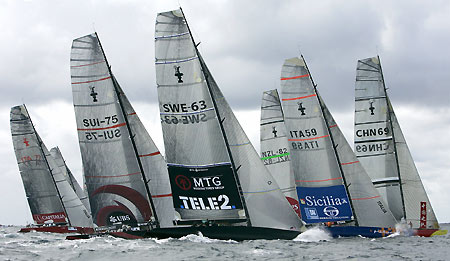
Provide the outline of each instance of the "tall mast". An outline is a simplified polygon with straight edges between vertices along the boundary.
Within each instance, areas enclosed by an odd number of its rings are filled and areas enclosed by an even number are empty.
[[[190,36],[195,49],[196,54],[199,60],[201,68],[205,77],[206,84],[213,104],[218,121],[226,147],[229,158],[232,166],[232,170],[235,181],[241,198],[241,202],[243,206],[246,216],[247,222],[247,226],[251,226],[251,223],[249,214],[244,197],[242,189],[239,178],[237,174],[237,170],[234,162],[229,143],[225,130],[223,126],[223,122],[225,119],[221,120],[219,112],[218,107],[213,94],[210,84],[208,80],[209,75],[207,74],[201,57],[196,44],[193,37],[189,26],[183,12],[182,8],[180,6],[180,10],[182,14],[188,30]]]
[[[70,171],[67,167],[64,157],[63,157],[61,152],[60,151],[59,147],[57,145],[56,149],[58,153],[59,153],[64,164],[64,168],[66,168],[67,174],[70,184],[75,191],[75,187],[72,179],[70,173],[69,175]]]
[[[46,155],[42,147],[42,143],[43,143],[39,136],[38,136],[35,128],[27,109],[25,105],[26,104],[23,104],[28,116],[28,118],[30,122],[38,142],[38,145],[42,154],[44,158],[44,160],[49,171],[54,185],[55,187],[62,206],[63,208],[63,210],[66,216],[68,221],[68,225],[71,226],[69,215],[68,215],[59,190],[53,175],[52,170],[49,165]]]
[[[403,192],[402,183],[400,172],[397,149],[394,132],[392,121],[391,113],[392,113],[391,109],[391,105],[387,95],[387,90],[385,85],[384,76],[382,71],[381,62],[379,57],[377,54],[378,61],[379,63],[383,86],[385,93],[387,108],[387,112],[389,125],[391,130],[391,132],[394,148],[394,152],[396,163],[397,175],[399,180],[400,192],[401,196],[402,204],[403,215],[406,221],[406,211]]]
[[[96,37],[105,60],[109,73],[112,78],[114,89],[116,93],[119,103],[120,108],[123,115],[133,148],[138,164],[142,177],[147,194],[156,223],[157,228],[160,228],[159,222],[150,191],[148,186],[148,182],[145,176],[144,170],[142,165],[134,138],[134,136],[129,123],[128,119],[127,114],[123,106],[123,103],[121,99],[121,94],[117,86],[118,84],[115,77],[112,73],[111,68],[108,62],[102,46],[98,36],[97,32],[95,32]]]
[[[349,199],[355,222],[355,225],[358,226],[358,222],[356,212],[355,212],[353,204],[350,193],[348,191],[348,185],[344,174],[339,156],[336,150],[337,146],[335,143],[334,138],[330,129],[329,123],[327,118],[325,115],[324,110],[321,99],[319,97],[318,92],[316,86],[317,86],[314,82],[311,74],[304,58],[302,54],[301,57],[304,63],[313,86],[315,94],[316,94],[318,100],[322,115],[326,125],[326,129],[328,133],[333,147],[333,151],[336,158],[343,182],[346,189],[346,192]]]

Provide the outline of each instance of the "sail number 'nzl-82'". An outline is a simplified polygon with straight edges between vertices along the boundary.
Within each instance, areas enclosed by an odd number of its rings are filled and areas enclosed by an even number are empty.
[[[266,166],[267,165],[275,164],[283,162],[290,161],[289,154],[287,150],[287,148],[280,148],[280,149],[273,151],[272,150],[264,151],[261,154],[262,157],[261,158]]]
[[[204,100],[200,100],[200,101],[189,104],[184,103],[178,104],[162,104],[163,112],[161,115],[161,123],[172,124],[193,124],[207,121],[207,117],[205,113],[201,112],[207,108],[206,102]],[[173,114],[185,113],[190,115],[175,115]],[[165,115],[169,113],[171,115]]]
[[[206,198],[206,202],[202,199],[204,198],[196,197],[179,196],[179,198],[183,203],[182,208],[187,209],[211,210],[217,209],[218,210],[232,209],[235,206],[230,206],[228,205],[229,201],[229,197],[225,195],[220,195],[217,197],[208,197]]]

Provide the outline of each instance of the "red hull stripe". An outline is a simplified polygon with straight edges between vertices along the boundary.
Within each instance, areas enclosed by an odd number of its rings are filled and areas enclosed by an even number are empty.
[[[281,80],[289,80],[302,78],[307,77],[310,75],[308,74],[304,74],[306,75],[295,76],[293,77],[281,78]]]
[[[329,128],[337,127],[337,124],[330,126]]]
[[[154,156],[160,154],[160,152],[158,151],[153,153],[143,155],[139,155],[139,157]]]
[[[125,175],[109,176],[87,176],[85,177],[94,178],[114,178],[128,176],[139,174],[142,172],[135,172],[137,173],[123,174]]]
[[[382,196],[379,195],[377,196],[365,198],[354,198],[351,200],[365,200],[377,198]]]
[[[341,165],[348,165],[357,163],[360,161],[353,161],[355,162],[341,163]]]
[[[80,67],[89,66],[97,64],[103,63],[106,61],[101,61],[97,62],[88,64],[73,66],[71,66],[71,68],[75,68]]]
[[[136,112],[132,112],[134,113],[130,113],[127,115],[136,115]]]
[[[72,84],[81,84],[95,82],[102,81],[108,79],[112,78],[111,77],[110,75],[109,77],[107,77],[95,80],[80,82],[72,82]]]
[[[153,195],[152,198],[159,198],[166,197],[170,197],[173,195],[171,194],[164,194],[160,195]]]
[[[115,128],[123,126],[127,125],[125,124],[127,123],[122,123],[120,124],[114,125],[109,127],[101,128],[84,129],[76,129],[79,131],[87,131],[102,130],[108,129]]]
[[[301,96],[303,97],[290,98],[282,99],[282,101],[286,101],[295,100],[307,98],[316,96],[316,94],[311,94],[313,95]]]
[[[305,141],[318,139],[327,137],[330,135],[325,135],[323,136],[318,137],[303,139],[288,139],[288,141]]]
[[[338,178],[334,178],[322,180],[296,180],[296,182],[321,182],[335,180],[342,179],[342,177],[336,177]]]

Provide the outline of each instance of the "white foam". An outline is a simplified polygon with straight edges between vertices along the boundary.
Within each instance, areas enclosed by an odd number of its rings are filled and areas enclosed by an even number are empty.
[[[319,227],[314,227],[310,229],[309,229],[297,236],[294,240],[294,241],[307,242],[313,242],[330,241],[332,238],[328,231],[325,230]]]
[[[199,232],[198,235],[192,234],[190,234],[186,236],[181,237],[179,240],[184,241],[188,241],[198,243],[215,243],[220,242],[233,243],[237,243],[236,241],[232,240],[225,240],[213,239],[203,236],[203,234]]]

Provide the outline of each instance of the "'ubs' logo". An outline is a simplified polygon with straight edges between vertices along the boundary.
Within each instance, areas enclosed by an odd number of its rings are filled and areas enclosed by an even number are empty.
[[[190,189],[192,185],[190,179],[183,175],[179,175],[175,177],[175,182],[177,186],[183,190],[188,190]]]

